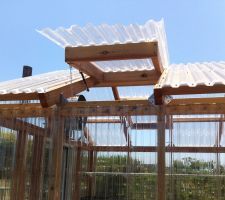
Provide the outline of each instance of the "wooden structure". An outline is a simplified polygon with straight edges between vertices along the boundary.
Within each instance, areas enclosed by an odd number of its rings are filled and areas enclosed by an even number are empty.
[[[97,189],[95,176],[99,173],[96,169],[99,152],[127,152],[131,163],[133,153],[156,153],[157,157],[156,166],[157,185],[155,198],[159,200],[165,200],[167,195],[166,184],[167,175],[166,154],[171,153],[214,153],[218,155],[225,152],[225,147],[220,145],[223,132],[223,126],[225,110],[225,97],[209,98],[185,98],[166,101],[166,95],[225,93],[225,87],[222,83],[214,86],[198,85],[194,87],[183,86],[176,88],[164,85],[166,73],[162,64],[157,42],[141,42],[137,43],[75,47],[66,47],[65,52],[66,62],[84,74],[85,79],[69,80],[56,84],[44,92],[30,91],[26,93],[16,92],[12,93],[6,92],[0,94],[0,100],[4,103],[0,104],[0,126],[17,131],[17,138],[15,159],[12,168],[13,172],[11,190],[11,199],[24,199],[26,195],[30,199],[48,199],[52,200],[67,199],[80,199],[84,198],[82,191],[86,189],[88,198],[94,198]],[[180,123],[205,123],[219,123],[219,135],[214,145],[198,146],[179,146],[166,144],[166,135],[168,130],[173,130],[173,126]],[[123,128],[123,136],[125,140],[125,145],[106,145],[97,144],[87,124],[93,125],[104,124],[120,124]],[[114,60],[147,59],[152,59],[154,69],[146,70],[106,72],[97,65],[96,61]],[[68,98],[78,94],[85,90],[87,86],[90,88],[111,87],[115,101],[105,101],[69,102],[63,103],[60,97]],[[143,86],[146,85],[154,85],[154,103],[147,99],[125,100],[120,97],[117,87],[122,86]],[[157,144],[153,146],[136,146],[130,134],[131,130],[140,131],[155,131],[157,136]],[[133,121],[136,116],[150,116],[158,118],[152,122]],[[87,152],[87,168],[84,172],[85,152]],[[27,167],[29,157],[28,152],[32,158],[31,166]],[[87,180],[82,176],[83,172],[89,175]],[[68,130],[65,124],[68,119],[70,124]],[[131,172],[127,169],[126,176],[132,176]],[[28,168],[31,172],[30,180],[28,180]],[[33,150],[28,151],[30,141]],[[32,140],[28,141],[28,135],[33,136]],[[48,176],[48,182],[44,181],[44,176]],[[103,128],[106,135],[109,130]],[[17,100],[21,102],[8,103]],[[36,99],[40,102],[30,102]],[[85,181],[89,183],[84,187]],[[26,189],[28,184],[31,189]],[[23,81],[29,80],[24,77]],[[12,85],[16,89],[17,85]],[[106,180],[105,184],[109,184]]]

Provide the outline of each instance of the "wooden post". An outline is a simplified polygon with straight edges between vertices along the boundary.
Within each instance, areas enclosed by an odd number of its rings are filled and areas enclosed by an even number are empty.
[[[80,173],[79,175],[81,168],[81,151],[80,147],[77,148],[76,161],[75,176],[75,186],[73,196],[73,200],[79,200],[80,198]]]
[[[25,190],[26,172],[26,168],[27,144],[28,135],[27,134],[25,131],[19,131],[17,136],[17,140],[15,158],[15,163],[13,171],[13,176],[11,198],[9,199],[14,200],[24,200],[25,198]]]
[[[54,117],[50,118],[53,120],[52,123],[53,127],[51,128],[52,142],[52,166],[50,186],[49,196],[49,200],[60,200],[61,198],[61,182],[62,162],[63,153],[64,133],[64,119],[60,116],[59,112],[60,114],[59,110],[57,110]]]
[[[157,156],[157,165],[158,173],[157,190],[157,199],[160,200],[165,200],[165,191],[166,193],[165,186],[165,164],[165,115],[163,111],[163,107],[161,105],[160,110],[160,112],[157,119],[158,125],[158,133],[157,138],[158,136]]]
[[[31,180],[30,199],[32,199],[36,200],[40,199],[41,195],[40,196],[41,190],[42,171],[43,164],[44,146],[44,136],[36,135],[34,136],[33,145],[33,150],[32,159],[33,157],[32,164],[32,170],[31,168],[32,173]]]
[[[88,172],[93,172],[94,168],[94,151],[89,151],[88,154]],[[94,180],[92,176],[89,176],[88,179],[88,193],[89,197],[92,197],[93,193],[93,180]]]

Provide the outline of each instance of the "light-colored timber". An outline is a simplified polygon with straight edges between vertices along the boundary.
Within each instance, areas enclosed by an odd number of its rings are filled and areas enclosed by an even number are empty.
[[[81,61],[90,62],[94,61],[115,60],[137,59],[149,58],[157,56],[158,47],[158,43],[156,42],[141,42],[139,43],[115,44],[111,45],[86,46],[76,47],[66,47],[65,50],[65,61],[69,64],[75,62],[83,62]]]

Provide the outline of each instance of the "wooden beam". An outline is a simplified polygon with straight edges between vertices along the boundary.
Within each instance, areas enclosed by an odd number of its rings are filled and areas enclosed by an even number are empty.
[[[81,150],[78,146],[76,154],[76,161],[75,176],[75,186],[73,194],[73,198],[71,199],[78,200],[80,199],[80,181],[81,177],[80,179],[81,162]]]
[[[158,49],[157,52],[157,56],[151,57],[152,61],[152,62],[157,73],[161,75],[163,73],[164,69],[162,65],[161,58],[159,51]]]
[[[80,148],[85,151],[107,152],[157,152],[157,146],[130,146],[132,147],[124,146],[91,146],[79,145]],[[185,146],[181,147],[174,146],[172,147],[168,146],[164,148],[166,152],[179,153],[225,153],[225,147],[208,147],[210,146],[198,147]]]
[[[153,89],[155,104],[158,105],[163,105],[163,101],[164,99],[163,94],[161,89],[155,88],[154,87],[154,91]]]
[[[82,72],[93,78],[94,78],[98,81],[102,81],[104,77],[104,73],[98,65],[94,63],[88,62],[73,62],[71,63],[70,64],[70,65]]]
[[[52,140],[53,144],[52,145],[53,148],[52,153],[52,160],[50,186],[49,196],[49,200],[60,200],[61,198],[61,181],[62,161],[63,154],[64,134],[64,119],[60,116],[60,112],[58,109],[55,114],[54,119],[52,119],[52,128],[51,126]]]
[[[27,148],[28,133],[22,131],[18,131],[16,147],[15,154],[15,162],[13,172],[13,176],[11,194],[11,198],[9,199],[16,200],[24,200],[25,198],[25,194],[26,174],[26,168]]]
[[[7,94],[0,94],[0,101],[9,101],[24,100],[38,100],[39,98],[38,93],[20,93],[16,94],[11,93]]]
[[[9,119],[11,118],[0,118],[0,126],[14,130],[19,131],[25,131],[29,134],[34,135],[45,135],[45,129],[35,125],[29,123],[25,121],[20,120],[15,118]]]
[[[165,109],[166,114],[171,115],[184,115],[201,114],[224,114],[225,112],[225,104],[210,104],[204,103],[206,104],[196,104],[178,105],[167,105]]]
[[[173,116],[172,122],[175,123],[188,123],[192,122],[190,123],[197,122],[195,123],[204,122],[225,122],[225,119],[220,117],[203,117],[199,118],[201,117],[194,118],[196,117],[192,117],[184,118],[186,117],[178,118],[179,117],[175,118]]]
[[[37,200],[41,198],[42,190],[41,191],[42,181],[42,176],[43,170],[42,172],[43,166],[44,149],[44,145],[45,141],[44,136],[36,135],[34,136],[33,145],[33,150],[32,155],[33,161],[32,159],[31,175],[30,194],[30,199],[37,199]]]
[[[56,88],[55,88],[50,91],[49,91],[46,93],[39,94],[39,97],[41,94],[40,102],[41,100],[41,105],[44,107],[49,107],[53,105],[61,103],[60,102],[60,94],[64,94],[62,95],[66,98],[71,97],[85,90],[86,90],[86,86],[83,81],[84,80],[80,80],[80,81],[70,84]],[[89,88],[94,86],[96,84],[96,80],[92,78],[88,78],[87,77],[86,82]]]
[[[148,130],[153,129],[151,130],[158,129],[159,126],[158,123],[144,123],[138,122],[140,123],[133,123],[131,127],[131,129],[140,130],[146,130],[144,129]],[[169,128],[167,123],[165,127],[167,129]]]
[[[210,146],[202,147],[187,147],[183,146],[185,147],[166,147],[166,152],[181,153],[179,152],[184,153],[225,153],[225,147],[208,147]]]
[[[74,104],[69,103],[64,106],[61,112],[62,115],[68,115],[69,113],[84,116],[121,116],[138,115],[136,114],[145,115],[149,115],[150,113],[154,114],[157,113],[157,107],[151,106],[150,106],[148,101],[147,100],[145,101],[113,101],[93,102],[77,102],[77,104]],[[88,110],[83,108],[87,108],[88,105]],[[100,105],[101,109],[98,109]],[[69,106],[73,105],[73,107]],[[130,106],[130,109],[126,109],[129,108]]]
[[[118,91],[117,87],[112,87],[112,89],[113,95],[115,100],[120,100],[119,92]]]
[[[111,116],[148,115],[157,115],[159,108],[158,106],[154,106],[149,104],[148,100],[131,100],[127,101],[122,100],[120,101],[110,101],[88,102],[77,102],[69,103],[62,107],[61,111],[61,115],[66,117],[67,116]],[[165,105],[165,111],[167,115],[181,115],[204,114],[225,114],[225,104],[219,103],[213,104],[209,104],[198,104],[176,105]],[[0,113],[1,117],[5,117],[10,118],[15,117],[47,117],[52,115],[55,109],[51,108],[42,108],[40,105],[36,106],[35,105],[31,106],[23,104],[15,104],[15,109],[11,106],[7,105],[3,105],[0,109]]]
[[[156,152],[157,148],[156,146],[129,146],[131,147],[125,146],[81,146],[80,148],[85,151],[89,151],[104,152]]]
[[[213,97],[209,98],[187,98],[177,99],[173,99],[167,104],[170,105],[174,105],[191,104],[207,104],[205,103],[212,104],[216,104],[214,103],[221,104],[225,104],[225,97]]]
[[[161,107],[160,110],[160,112],[157,117],[157,122],[158,126],[157,135],[157,173],[158,174],[157,179],[157,199],[160,200],[165,200],[166,194],[166,187],[165,170],[166,166],[165,165],[165,151],[166,153],[165,144],[165,115],[163,109],[163,107]]]
[[[126,86],[135,86],[152,85],[156,84],[159,78],[159,74],[154,70],[144,70],[140,71],[127,71],[123,72],[119,71],[115,72],[105,72],[103,81],[97,84],[96,83],[96,87],[107,87]]]
[[[88,154],[88,172],[94,172],[94,151],[89,151]],[[89,176],[88,179],[88,196],[91,198],[93,195],[93,184],[94,178],[93,176]]]
[[[217,84],[217,85],[210,86],[202,85],[198,85],[194,87],[186,86],[182,86],[174,88],[172,87],[164,87],[156,85],[154,89],[156,90],[160,90],[163,96],[164,95],[173,95],[196,94],[202,94],[219,93],[225,93],[225,85],[221,84]]]
[[[114,60],[141,59],[155,57],[153,56],[157,56],[157,46],[158,46],[157,42],[142,42],[138,43],[117,44],[109,45],[88,46],[76,47],[66,47],[65,50],[65,61],[69,64],[75,62],[83,62],[81,61],[90,62],[95,61]]]

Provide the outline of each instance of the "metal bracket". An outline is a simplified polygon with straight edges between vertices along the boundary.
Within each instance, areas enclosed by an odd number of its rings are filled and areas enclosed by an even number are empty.
[[[89,91],[89,89],[85,78],[83,72],[79,71],[82,77],[84,83],[86,87],[86,91],[90,92]]]

